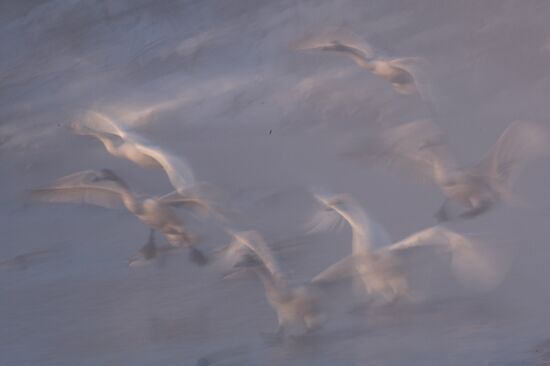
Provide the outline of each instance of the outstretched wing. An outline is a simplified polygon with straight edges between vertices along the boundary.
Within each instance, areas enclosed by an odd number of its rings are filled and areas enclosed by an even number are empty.
[[[86,128],[99,133],[115,135],[123,139],[126,138],[127,132],[120,124],[116,122],[111,118],[99,112],[95,111],[87,111],[81,121],[77,122],[74,126],[78,132],[79,128]]]
[[[549,151],[549,133],[547,129],[539,125],[517,121],[510,124],[501,135],[494,146],[474,169],[472,173],[487,178],[493,188],[504,196],[503,198],[508,198],[511,186],[514,180],[518,175],[520,166],[528,159]]]
[[[134,134],[127,134],[126,140],[132,142],[140,152],[150,157],[159,163],[165,171],[172,185],[177,192],[184,194],[187,188],[195,184],[195,180],[194,175],[190,166],[182,157],[177,157],[163,150],[159,147],[149,143],[148,141]]]
[[[341,215],[331,208],[331,201],[337,199],[337,196],[331,196],[318,187],[313,187],[309,189],[315,199],[320,205],[312,216],[305,225],[305,228],[308,234],[317,233],[323,231],[330,231],[338,229],[341,227],[344,221]]]
[[[29,197],[33,200],[48,202],[60,202],[83,203],[92,204],[108,208],[117,208],[122,205],[121,194],[125,187],[118,182],[111,180],[105,180],[101,172],[88,170],[66,176],[47,186],[35,189],[30,192]]]
[[[364,67],[368,67],[368,63],[371,57],[368,56],[369,52],[366,50],[354,45],[349,44],[345,44],[337,40],[333,40],[325,43],[325,42],[312,45],[311,49],[316,49],[324,51],[328,51],[339,52],[344,54],[349,57],[359,66]]]
[[[432,247],[451,254],[452,258],[452,270],[458,281],[464,285],[481,289],[485,289],[493,287],[500,279],[500,272],[497,267],[481,249],[482,243],[476,242],[469,238],[441,226],[435,226],[416,233],[394,244],[383,249],[382,251],[396,253],[403,251],[414,250],[421,247]]]
[[[448,152],[441,132],[431,120],[417,120],[387,130],[381,133],[381,136],[370,141],[366,141],[363,155],[372,162],[386,165],[391,169],[395,169],[418,178],[423,181],[433,181],[440,184],[443,176],[456,169],[454,161]]]
[[[348,30],[331,28],[331,29],[322,30],[313,35],[299,41],[294,45],[294,49],[301,50],[318,50],[340,52],[346,55],[359,65],[365,67],[368,63],[368,61],[374,57],[374,52],[369,44],[361,40],[361,37]]]
[[[323,231],[331,231],[337,229],[341,227],[344,221],[340,215],[336,212],[332,210],[321,209],[316,212],[306,224],[305,227],[308,234],[317,233]]]
[[[321,285],[329,284],[342,281],[351,278],[356,274],[355,267],[354,257],[350,255],[342,259],[330,266],[326,269],[314,277],[311,281],[312,284]]]
[[[233,240],[225,250],[225,259],[234,262],[238,259],[251,252],[255,255],[274,277],[278,278],[282,275],[279,266],[272,253],[269,247],[258,232],[254,231],[244,231],[246,232],[229,233],[233,236]]]
[[[201,214],[214,217],[223,222],[227,220],[223,210],[215,198],[212,188],[203,184],[199,184],[188,188],[182,193],[175,191],[160,197],[160,201],[174,207],[184,207]]]

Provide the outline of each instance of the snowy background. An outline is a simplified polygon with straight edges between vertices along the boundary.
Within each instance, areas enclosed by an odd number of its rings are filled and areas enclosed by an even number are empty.
[[[232,226],[243,230],[258,229],[269,243],[301,243],[276,252],[278,257],[295,282],[301,284],[350,251],[350,230],[306,236],[303,227],[314,206],[307,187],[320,185],[335,193],[350,192],[398,239],[436,223],[433,214],[444,198],[438,188],[346,157],[350,142],[379,129],[425,117],[436,117],[459,160],[467,165],[478,161],[512,120],[523,120],[550,126],[550,24],[550,4],[543,0],[309,0],[282,1],[242,0],[214,1],[78,0],[14,1],[0,2],[0,205],[1,261],[30,251],[48,249],[54,252],[31,260],[26,270],[0,267],[0,365],[196,365],[199,359],[212,365],[542,365],[550,363],[550,162],[546,159],[529,163],[515,188],[531,206],[519,209],[502,207],[476,219],[451,224],[456,231],[481,236],[507,264],[506,277],[490,292],[472,293],[441,280],[424,302],[395,314],[351,315],[344,308],[353,303],[345,288],[336,300],[346,303],[330,314],[323,329],[306,341],[269,344],[260,335],[277,327],[274,313],[266,301],[261,285],[255,279],[223,280],[214,265],[202,268],[191,265],[183,251],[142,268],[129,268],[127,263],[146,240],[148,229],[129,213],[82,205],[31,205],[24,199],[28,190],[79,170],[112,168],[135,190],[155,195],[171,191],[163,172],[145,169],[108,155],[97,140],[72,134],[68,125],[89,108],[105,111],[164,148],[189,159],[198,179],[216,185],[235,215]],[[417,97],[396,94],[389,84],[337,54],[293,51],[294,42],[331,27],[347,29],[367,39],[381,54],[397,57],[423,57],[434,99],[429,105]],[[183,215],[209,251],[228,243],[229,239],[215,224]]]

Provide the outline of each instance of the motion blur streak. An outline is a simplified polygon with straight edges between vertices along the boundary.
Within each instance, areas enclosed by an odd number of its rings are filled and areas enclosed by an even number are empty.
[[[0,248],[0,365],[202,365],[544,365],[550,363],[550,244],[549,143],[550,117],[550,4],[542,0],[401,1],[397,0],[165,0],[8,0],[0,2],[0,233],[3,239]]]

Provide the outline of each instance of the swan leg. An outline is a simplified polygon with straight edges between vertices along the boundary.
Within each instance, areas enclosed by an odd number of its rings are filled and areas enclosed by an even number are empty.
[[[439,222],[443,222],[448,221],[451,219],[449,212],[449,207],[450,203],[449,199],[445,199],[445,200],[442,205],[436,213],[435,215],[434,215]]]
[[[157,253],[157,248],[154,236],[155,234],[155,230],[151,228],[150,231],[149,238],[147,242],[140,250],[140,252],[144,259],[147,260],[151,259],[156,257]]]
[[[203,266],[207,264],[208,263],[208,259],[204,253],[198,249],[193,246],[189,248],[190,252],[189,253],[189,257],[191,261],[199,266]]]
[[[286,334],[285,329],[284,321],[282,319],[278,319],[278,326],[275,332],[263,332],[261,333],[262,337],[264,337],[267,342],[272,343],[276,343],[282,340]]]
[[[275,337],[279,339],[283,338],[286,332],[285,333],[285,329],[284,322],[283,322],[279,324],[275,333],[274,334]]]

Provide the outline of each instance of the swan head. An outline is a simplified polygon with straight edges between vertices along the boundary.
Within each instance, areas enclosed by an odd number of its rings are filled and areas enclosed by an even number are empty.
[[[325,211],[335,211],[333,210],[340,211],[345,210],[348,204],[349,199],[348,195],[342,194],[331,196],[325,195],[318,193],[314,194],[316,200],[321,203]]]

